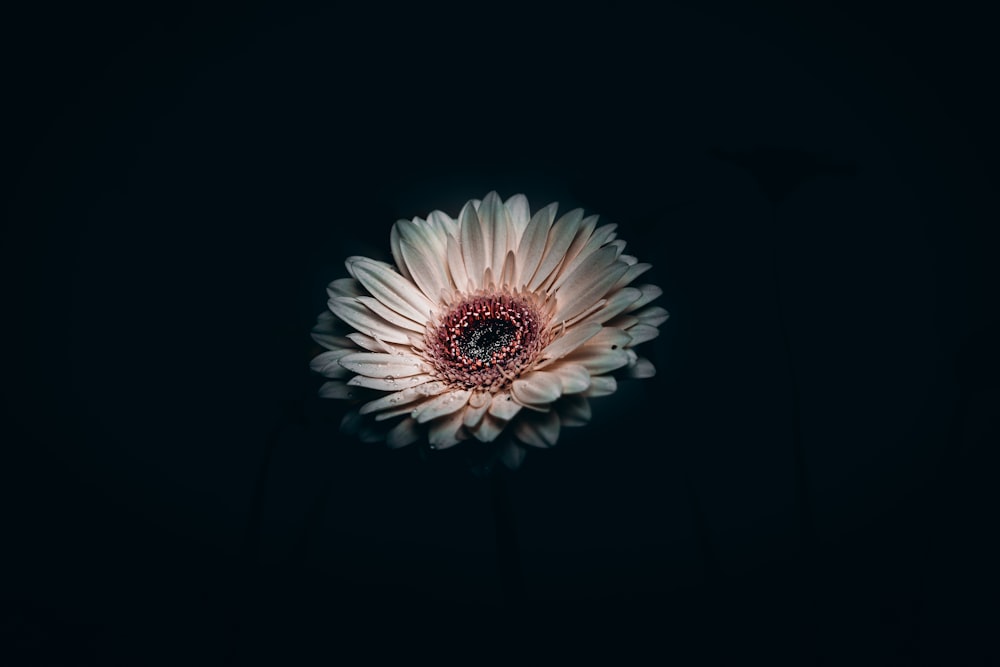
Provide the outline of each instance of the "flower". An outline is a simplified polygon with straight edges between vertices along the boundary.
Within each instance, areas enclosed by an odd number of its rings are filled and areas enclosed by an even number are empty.
[[[589,399],[617,391],[616,375],[644,378],[655,374],[651,361],[637,356],[634,347],[656,337],[668,314],[662,307],[646,305],[662,293],[656,285],[630,285],[651,266],[623,253],[625,242],[616,238],[616,224],[598,226],[598,216],[585,217],[581,208],[556,218],[557,204],[550,204],[531,215],[526,197],[517,194],[505,202],[493,191],[483,199],[466,202],[456,220],[437,210],[425,219],[400,220],[391,228],[390,243],[395,266],[357,255],[345,260],[350,277],[335,280],[328,286],[329,302],[311,335],[327,350],[314,358],[310,367],[330,380],[320,388],[320,396],[356,400],[359,407],[346,416],[342,427],[366,441],[386,441],[390,447],[402,447],[426,438],[431,448],[443,449],[467,440],[494,444],[497,455],[510,468],[519,466],[525,454],[524,446],[549,447],[556,443],[562,426],[581,426],[591,418]]]

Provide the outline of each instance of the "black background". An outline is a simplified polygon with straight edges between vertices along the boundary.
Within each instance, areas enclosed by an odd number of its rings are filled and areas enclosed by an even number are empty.
[[[946,11],[897,6],[683,3],[648,13],[618,9],[432,11],[429,7],[307,10],[35,6],[4,18],[5,101],[3,275],[2,649],[8,664],[293,664],[456,655],[467,662],[563,660],[600,650],[686,664],[997,664],[997,330],[992,235],[996,206],[995,52],[988,17],[950,2]],[[395,219],[457,208],[492,189],[601,214],[646,262],[672,316],[647,349],[659,373],[596,402],[593,425],[565,432],[557,449],[533,452],[507,483],[517,528],[525,596],[508,604],[500,593],[489,481],[469,474],[461,447],[424,459],[415,447],[393,452],[337,433],[344,406],[317,398],[308,332],[348,254],[388,257],[388,231]],[[795,458],[793,392],[782,325],[798,383],[802,457]]]

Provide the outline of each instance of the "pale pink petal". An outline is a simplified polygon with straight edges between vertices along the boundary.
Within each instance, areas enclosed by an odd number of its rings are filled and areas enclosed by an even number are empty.
[[[343,297],[335,297],[328,300],[328,307],[339,317],[360,332],[377,339],[395,343],[406,344],[411,339],[405,331],[376,315],[369,309],[355,298]]]
[[[446,383],[439,381],[431,381],[410,387],[379,398],[363,405],[360,409],[361,414],[367,414],[396,408],[404,405],[408,405],[415,401],[439,394],[447,388]]]
[[[652,284],[646,284],[639,286],[642,296],[627,309],[626,312],[631,312],[643,306],[662,295],[662,289]]]
[[[488,397],[484,400],[473,404],[473,398],[482,394],[477,393],[470,397],[469,404],[465,409],[465,413],[463,419],[463,424],[467,427],[471,428],[476,427],[487,413],[491,403]]]
[[[641,296],[641,292],[637,288],[629,287],[625,287],[613,293],[607,300],[605,304],[602,308],[585,319],[584,322],[593,322],[604,323],[621,313],[633,303]]]
[[[552,367],[551,372],[559,378],[561,385],[561,390],[563,394],[571,394],[581,392],[587,389],[590,385],[590,373],[584,366],[576,364],[560,364]]]
[[[591,385],[589,389],[583,392],[583,396],[590,397],[598,397],[613,394],[617,389],[617,383],[614,377],[610,376],[595,376],[591,378]]]
[[[665,309],[659,306],[650,306],[633,314],[642,322],[649,325],[657,327],[669,319],[669,312]]]
[[[517,401],[526,405],[544,405],[550,403],[558,398],[562,392],[560,379],[558,375],[545,371],[533,371],[514,381],[511,388],[512,394]]]
[[[411,387],[430,382],[434,378],[430,375],[416,375],[398,378],[394,377],[372,377],[361,375],[357,375],[349,380],[347,384],[385,391],[395,391]]]
[[[563,260],[567,250],[573,241],[583,219],[583,209],[574,209],[561,217],[550,229],[538,268],[527,284],[529,289],[534,290],[541,286]]]
[[[392,348],[388,344],[366,335],[356,332],[347,335],[347,338],[353,342],[358,347],[371,352],[391,352]]]
[[[320,388],[319,395],[324,398],[345,399],[350,399],[354,397],[358,390],[356,388],[350,387],[342,380],[333,380],[323,384]]]
[[[492,442],[502,433],[508,422],[493,415],[488,413],[483,418],[473,432],[473,437],[483,443]]]
[[[561,358],[585,343],[600,332],[602,328],[600,324],[592,323],[579,325],[570,329],[561,336],[557,338],[540,352],[538,367],[542,367],[545,362]]]
[[[627,375],[632,378],[641,379],[649,378],[655,376],[656,370],[654,365],[647,358],[638,358],[635,363],[627,369]]]
[[[582,426],[588,423],[591,418],[591,407],[588,398],[582,395],[573,395],[562,398],[556,405],[560,417],[562,426],[571,427]]]
[[[394,271],[389,265],[371,260],[359,260],[353,265],[358,281],[379,301],[412,321],[422,325],[427,322],[430,313],[436,308],[436,304],[428,299],[413,283]]]
[[[559,322],[570,318],[589,307],[593,302],[605,296],[617,280],[629,268],[625,264],[617,261],[614,256],[614,248],[607,247],[599,250],[591,255],[575,269],[560,289],[556,291],[557,306],[553,321]]]
[[[463,438],[463,427],[462,423],[463,415],[462,411],[457,411],[429,422],[428,440],[432,448],[439,449],[444,449],[458,444]]]
[[[547,239],[558,205],[554,203],[536,212],[530,220],[519,242],[517,253],[517,276],[516,283],[518,287],[523,286],[532,278],[544,254]]]
[[[591,374],[598,375],[606,373],[628,365],[630,357],[625,349],[611,349],[589,348],[584,347],[565,358],[567,361],[585,366]]]
[[[554,446],[558,439],[561,423],[558,413],[554,410],[544,413],[528,413],[512,424],[512,434],[522,442],[536,447],[545,448]]]
[[[656,338],[659,334],[659,329],[654,326],[640,322],[628,329],[627,333],[632,337],[631,346],[635,346]]]
[[[496,192],[492,191],[484,198],[478,210],[478,215],[484,231],[484,239],[487,252],[487,266],[493,269],[494,276],[500,276],[507,252],[511,249],[509,240],[514,234],[508,212]]]
[[[507,208],[515,235],[512,243],[512,247],[516,248],[527,226],[530,219],[530,208],[527,198],[522,194],[515,194],[503,203],[506,208]]]
[[[412,356],[365,352],[356,352],[343,356],[340,360],[340,364],[353,372],[370,377],[388,378],[393,377],[406,377],[428,372],[429,370],[425,363],[418,358]]]
[[[353,297],[360,296],[366,293],[359,282],[353,278],[341,278],[331,282],[327,288],[327,293],[330,298],[339,297]]]
[[[570,269],[570,265],[574,260],[588,244],[591,241],[599,216],[593,215],[585,217],[581,220],[576,232],[573,240],[570,245],[563,254],[562,260],[557,271],[555,273],[553,280],[557,281],[561,278],[565,278]]]
[[[401,329],[403,329],[423,335],[426,326],[419,324],[400,314],[377,299],[369,296],[363,296],[357,297],[357,301],[361,303],[379,317]]]
[[[451,280],[457,290],[464,291],[471,288],[471,282],[469,276],[461,250],[460,244],[458,240],[450,237],[447,242],[447,265]]]
[[[507,422],[511,419],[521,410],[523,406],[513,399],[510,393],[504,392],[493,396],[489,409],[489,414]]]
[[[581,237],[586,231],[586,227],[590,224],[595,224],[599,216],[590,216],[582,222],[585,226],[574,242],[574,246],[579,244],[583,247],[578,249],[571,246],[567,253],[566,259],[560,271],[560,277],[553,284],[553,289],[558,289],[572,272],[590,256],[604,245],[617,226],[613,224],[605,225],[595,231],[586,239],[581,242]]]
[[[652,265],[647,263],[639,263],[630,265],[628,269],[617,282],[613,288],[618,289],[630,284],[637,278],[652,268]]]
[[[414,408],[411,416],[421,424],[429,421],[452,413],[465,407],[472,390],[465,389],[447,391],[425,402]]]
[[[427,298],[436,302],[440,298],[442,291],[450,291],[450,284],[442,262],[429,253],[423,251],[416,246],[404,240],[401,244],[401,251],[409,268],[414,281]]]
[[[478,288],[482,288],[481,281],[490,260],[487,251],[483,227],[475,208],[467,203],[463,208],[459,217],[461,250],[464,263],[468,275],[471,280]]]
[[[329,378],[341,378],[346,377],[350,374],[349,370],[344,367],[339,363],[343,357],[358,352],[354,349],[343,349],[333,350],[319,354],[310,361],[310,368],[315,372]]]
[[[386,442],[389,447],[395,449],[409,445],[417,441],[420,437],[421,433],[416,421],[408,417],[402,420],[386,433]]]

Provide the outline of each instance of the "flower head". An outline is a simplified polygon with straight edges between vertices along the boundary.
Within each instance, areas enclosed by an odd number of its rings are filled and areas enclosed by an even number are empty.
[[[357,400],[360,405],[345,418],[344,427],[371,441],[385,440],[391,447],[401,447],[426,438],[432,448],[442,449],[466,440],[497,444],[495,450],[507,465],[515,468],[524,457],[524,446],[549,447],[556,443],[561,427],[582,425],[590,419],[589,399],[615,392],[618,376],[651,377],[654,366],[632,348],[655,337],[669,313],[661,307],[646,305],[662,293],[654,285],[630,285],[651,266],[623,253],[626,242],[616,239],[615,225],[597,225],[598,218],[577,209],[556,218],[556,203],[530,214],[527,199],[519,194],[503,202],[494,191],[481,200],[468,201],[456,220],[437,210],[425,219],[400,220],[391,228],[390,243],[395,266],[364,257],[349,257],[345,263],[351,277],[335,280],[328,286],[328,310],[320,315],[312,337],[327,350],[313,359],[311,367],[329,379],[320,390],[321,396]]]

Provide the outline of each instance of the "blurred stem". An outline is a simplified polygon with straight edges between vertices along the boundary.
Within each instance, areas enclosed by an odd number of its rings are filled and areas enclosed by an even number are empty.
[[[784,300],[781,285],[778,256],[779,229],[776,204],[772,204],[772,268],[776,302],[777,318],[784,349],[791,395],[792,456],[796,504],[798,512],[798,524],[802,554],[807,557],[811,554],[814,540],[812,515],[801,428],[801,415],[800,392],[785,315]]]
[[[520,602],[523,592],[523,578],[520,560],[515,519],[507,481],[508,473],[504,466],[497,464],[491,473],[491,491],[492,507],[495,521],[498,569],[501,588],[506,605],[513,608]]]

